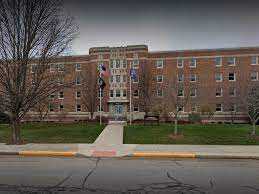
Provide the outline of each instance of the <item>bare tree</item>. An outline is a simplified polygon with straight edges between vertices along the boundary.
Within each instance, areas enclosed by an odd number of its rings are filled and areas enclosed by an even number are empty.
[[[57,74],[48,72],[52,60],[67,51],[71,44],[77,33],[77,29],[71,17],[65,15],[62,0],[0,0],[0,90],[0,94],[4,101],[1,105],[1,109],[9,115],[11,123],[12,133],[12,143],[16,144],[21,143],[20,127],[22,119],[29,110],[35,107],[37,103],[46,98],[52,93],[59,90],[63,85],[57,86]]]
[[[146,64],[142,63],[140,67],[139,74],[139,87],[141,88],[140,92],[140,96],[141,102],[140,102],[146,115],[147,115],[148,112],[150,112],[152,96],[152,76],[150,67]]]
[[[97,106],[98,92],[98,88],[97,77],[98,79],[96,68],[90,68],[82,74],[82,95],[81,100],[82,104],[86,107],[87,110],[90,114],[90,118],[93,119],[94,111],[95,113]]]
[[[178,135],[178,122],[180,113],[184,110],[184,108],[188,103],[190,99],[191,90],[194,89],[196,89],[191,85],[187,86],[187,85],[178,80],[176,75],[172,76],[168,81],[168,87],[165,93],[165,98],[168,103],[168,111],[172,113],[173,113],[174,123],[174,135]]]
[[[253,127],[252,128],[251,135],[254,136],[256,135],[256,125],[259,121],[259,88],[258,86],[256,87],[252,87],[248,93],[247,98],[247,112]]]
[[[48,98],[44,99],[37,104],[36,103],[35,110],[37,112],[37,116],[39,120],[39,121],[43,122],[41,121],[44,121],[47,116],[49,112],[49,103],[50,103]]]

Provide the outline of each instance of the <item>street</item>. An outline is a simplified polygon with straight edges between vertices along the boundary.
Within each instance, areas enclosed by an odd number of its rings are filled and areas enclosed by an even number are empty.
[[[35,194],[42,193],[46,194],[63,193],[129,193],[133,194],[142,193],[233,193],[259,193],[259,160],[200,160],[192,159],[188,160],[164,159],[132,159],[126,158],[122,159],[100,158],[58,158],[36,157],[0,156],[0,193],[31,193]]]

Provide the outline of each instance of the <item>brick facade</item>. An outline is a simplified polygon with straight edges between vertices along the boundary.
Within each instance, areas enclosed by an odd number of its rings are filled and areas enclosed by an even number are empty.
[[[204,105],[209,105],[216,113],[213,120],[224,121],[229,121],[232,116],[231,109],[236,109],[235,114],[235,120],[244,122],[248,119],[244,111],[243,107],[239,106],[248,86],[259,83],[258,73],[259,69],[258,59],[259,53],[259,47],[222,49],[173,51],[149,52],[147,46],[143,45],[135,45],[137,46],[117,47],[104,47],[90,48],[89,55],[81,56],[71,56],[58,58],[53,62],[59,64],[64,64],[65,70],[64,69],[65,80],[75,80],[91,68],[97,71],[98,64],[104,64],[106,68],[109,72],[109,76],[104,77],[106,84],[103,94],[102,104],[103,110],[103,115],[107,117],[113,117],[117,116],[128,117],[130,92],[129,89],[129,84],[130,65],[137,70],[138,82],[132,82],[132,97],[132,103],[134,111],[134,119],[141,118],[143,115],[145,100],[141,92],[143,86],[142,78],[145,68],[150,77],[150,98],[152,106],[166,104],[171,99],[166,94],[171,86],[171,80],[178,80],[182,75],[183,94],[190,93],[190,87],[196,95],[189,98],[182,113],[183,117],[193,111],[198,111]],[[56,120],[60,111],[58,106],[62,103],[65,113],[62,119],[70,121],[81,120],[86,120],[89,116],[88,111],[80,99],[75,96],[77,91],[83,92],[81,83],[72,87],[64,89],[63,93],[64,95],[63,99],[59,99],[57,94],[49,102],[55,104],[54,109],[49,113],[48,120]],[[96,108],[95,115],[98,115],[99,98],[96,96]],[[76,64],[80,64],[81,69],[76,71]],[[35,119],[30,112],[28,119]],[[112,89],[113,91],[113,97],[110,95]],[[137,97],[136,93],[137,89],[139,93]],[[79,104],[81,110],[77,109]],[[161,92],[163,96],[158,96]],[[250,79],[253,74],[253,80]],[[216,75],[219,80],[215,79]],[[229,63],[234,62],[234,64]]]

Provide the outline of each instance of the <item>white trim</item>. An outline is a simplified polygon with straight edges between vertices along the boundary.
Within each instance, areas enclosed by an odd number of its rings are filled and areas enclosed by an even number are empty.
[[[258,72],[254,71],[253,72],[250,72],[250,80],[253,81],[258,81]],[[256,79],[252,80],[251,78],[251,74],[253,73],[256,73]]]
[[[184,59],[180,58],[177,58],[177,68],[184,68]],[[182,66],[179,66],[179,60],[183,61],[182,62],[182,64],[181,62]]]
[[[236,73],[234,72],[229,72],[228,74],[228,81],[233,82],[237,81],[236,80]],[[229,78],[230,78],[229,74],[233,74],[232,73],[234,74],[234,80],[230,80]]]

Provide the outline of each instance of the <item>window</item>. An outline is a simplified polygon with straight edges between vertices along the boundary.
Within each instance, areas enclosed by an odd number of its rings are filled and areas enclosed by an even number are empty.
[[[78,104],[76,106],[76,112],[81,112],[81,106],[82,105]]]
[[[196,66],[197,61],[195,60],[197,59],[193,58],[190,60],[190,65],[188,65],[192,68],[195,68]]]
[[[57,67],[57,64],[50,64],[50,72],[52,72],[56,71]]]
[[[197,112],[197,105],[196,104],[192,104],[191,107],[191,111],[193,112]]]
[[[76,98],[79,98],[77,99],[81,98],[81,93],[82,92],[78,91],[76,93]]]
[[[191,98],[192,97],[196,97],[197,89],[195,88],[191,88],[190,93]]]
[[[37,64],[32,64],[31,67],[31,73],[35,73],[37,69]]]
[[[216,110],[215,108],[216,112],[222,112],[223,108],[222,109],[222,104],[216,104]]]
[[[236,88],[232,87],[230,87],[229,90],[229,96],[234,97],[236,96]]]
[[[229,81],[235,81],[236,80],[235,75],[235,73],[229,73],[229,77],[228,75],[229,79],[228,77]]]
[[[59,64],[58,66],[58,70],[59,72],[63,72],[65,68],[64,65],[65,64]]]
[[[112,74],[110,77],[110,83],[113,83],[114,80]]]
[[[196,80],[196,74],[191,74],[190,76],[190,80],[191,82],[195,82]]]
[[[230,104],[229,111],[232,112],[236,112],[236,104]]]
[[[53,94],[50,94],[49,98],[53,99],[54,97],[55,99],[55,93],[51,93]]]
[[[104,110],[103,107],[102,105],[102,107],[98,106],[97,108],[99,112]],[[100,110],[100,108],[101,108],[101,109]]]
[[[133,107],[133,111],[136,112],[140,111],[139,110],[139,106],[135,104]]]
[[[132,66],[135,70],[136,69],[139,67],[139,60],[138,59],[134,59],[132,62]]]
[[[120,75],[116,75],[116,82],[119,83],[120,83],[121,80]]]
[[[251,59],[251,65],[257,65],[258,63],[258,56],[252,56]]]
[[[75,70],[77,71],[81,71],[81,64],[75,64]]]
[[[116,97],[120,97],[121,95],[120,90],[117,89],[116,92]]]
[[[217,82],[221,82],[223,80],[222,75],[222,73],[216,73],[215,75],[215,79]]]
[[[178,82],[183,82],[184,80],[184,76],[181,72],[181,74],[178,74]]]
[[[116,68],[120,68],[120,60],[118,58],[116,61]]]
[[[58,95],[59,100],[60,99],[63,99],[64,98],[64,94],[63,91],[60,91]]]
[[[163,81],[163,75],[157,75],[157,83],[162,83]]]
[[[184,60],[182,59],[177,59],[177,67],[179,68],[183,68],[184,64]]]
[[[112,90],[110,90],[110,97],[113,98],[114,96],[114,91]]]
[[[125,89],[121,92],[123,92],[123,97],[126,97],[127,95],[127,91]]]
[[[64,77],[59,77],[58,79],[58,83],[59,85],[63,85],[64,83]]]
[[[59,111],[63,111],[64,110],[64,106],[65,105],[61,104],[59,106]]]
[[[250,76],[251,81],[257,81],[258,79],[258,72],[252,72],[251,71]]]
[[[131,80],[133,80],[133,83],[138,83],[139,79],[137,74],[135,77],[136,78]]]
[[[49,104],[49,111],[52,112],[54,111],[54,105],[53,104]]]
[[[124,83],[127,82],[127,75],[123,75],[123,81]]]
[[[139,90],[134,90],[133,92],[133,96],[136,97],[140,96],[139,95]]]
[[[216,88],[216,97],[222,97],[222,88]]]
[[[158,97],[162,97],[163,95],[163,90],[161,89],[157,89],[157,95]]]
[[[227,64],[230,66],[235,66],[236,62],[236,58],[234,57],[229,57],[227,60]]]
[[[136,59],[138,58],[138,53],[134,52],[133,54],[133,58]]]
[[[222,58],[220,57],[216,57],[215,60],[215,66],[217,67],[222,66]]]
[[[184,96],[184,92],[183,88],[178,88],[177,96],[179,97],[183,97]]]
[[[116,60],[114,59],[110,61],[110,68],[113,69],[116,65]]]
[[[157,60],[156,61],[156,67],[159,68],[163,68],[164,60],[163,59],[159,59]]]
[[[125,68],[127,67],[127,64],[125,59],[122,59],[121,62],[122,67]]]
[[[76,85],[80,85],[81,84],[81,80],[80,76],[77,76],[76,79]]]
[[[184,107],[182,105],[178,105],[180,106],[177,106],[177,111],[179,112],[183,112],[184,111]]]
[[[103,55],[102,54],[98,54],[98,60],[103,60]]]

